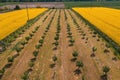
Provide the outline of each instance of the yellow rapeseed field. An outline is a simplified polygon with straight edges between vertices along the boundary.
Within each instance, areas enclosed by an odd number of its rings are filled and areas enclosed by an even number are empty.
[[[120,44],[120,10],[118,9],[107,8],[101,7],[97,8],[97,7],[90,8],[91,7],[87,8],[73,8],[73,10],[75,10],[77,12],[81,15],[91,23],[101,30],[103,32],[106,34],[115,41],[119,44]]]
[[[21,9],[23,10],[19,10],[5,13],[1,14],[0,15],[0,40],[4,38],[10,34],[11,33],[18,29],[18,28],[22,26],[26,23],[28,18],[27,19],[26,9]],[[42,13],[48,9],[44,8],[30,8],[32,9],[28,9],[30,19],[31,19]]]

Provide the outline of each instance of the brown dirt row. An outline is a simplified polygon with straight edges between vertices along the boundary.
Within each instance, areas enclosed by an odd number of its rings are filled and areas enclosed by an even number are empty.
[[[75,46],[79,53],[79,59],[83,61],[84,65],[83,72],[85,76],[86,79],[89,80],[100,80],[100,77],[97,69],[91,57],[90,58],[91,50],[90,49],[92,48],[86,48],[86,46],[85,42],[82,42],[82,39],[78,37],[79,35],[77,31],[76,32],[76,27],[74,23],[73,22],[72,18],[69,14],[67,10],[66,12],[68,16],[68,22],[70,25],[72,29],[71,29],[73,33],[73,35],[75,38]]]
[[[45,28],[50,20],[53,14],[52,12],[43,24],[42,24],[38,30],[34,35],[32,38],[20,53],[20,56],[16,59],[15,60],[12,66],[11,65],[11,69],[10,67],[5,73],[2,80],[16,80],[14,79],[19,80],[20,80],[22,75],[26,69],[27,69],[29,60],[33,57],[33,54],[32,53],[35,49],[35,47],[34,47],[37,43],[39,41],[40,37],[45,29]],[[39,25],[34,25],[37,26]],[[38,24],[40,24],[39,22]]]
[[[72,57],[73,47],[69,47],[69,41],[68,43],[69,38],[67,38],[68,34],[67,36],[67,20],[66,22],[65,17],[64,10],[61,10],[61,19],[60,23],[61,27],[61,33],[60,37],[61,35],[60,40],[60,52],[61,66],[59,72],[60,76],[59,74],[59,80],[75,80],[74,76],[72,75],[74,75],[73,73],[74,69],[73,71],[74,65],[75,64],[72,64],[70,60],[71,60]]]
[[[2,67],[7,63],[7,59],[10,55],[11,56],[16,53],[16,52],[12,50],[15,45],[21,41],[28,35],[30,35],[28,34],[32,32],[30,31],[33,31],[35,29],[36,25],[40,25],[44,22],[41,21],[48,15],[49,15],[50,10],[49,12],[42,16],[41,16],[39,20],[35,23],[28,29],[23,33],[25,34],[21,34],[20,37],[16,38],[17,39],[13,42],[12,43],[6,51],[1,54],[0,55],[0,69],[2,69]]]
[[[59,57],[60,53],[59,47],[61,46],[59,45],[58,44],[57,50],[53,50],[53,51],[53,55],[51,56],[53,56],[56,55],[58,59],[55,66],[52,71],[52,75],[50,75],[54,78],[50,80],[59,80],[59,69],[61,65],[61,62]],[[60,15],[61,9],[58,9],[58,17],[56,18],[58,18],[56,23],[58,24],[58,21],[59,17],[58,19],[59,15],[61,17]],[[53,45],[52,48],[53,49],[55,48],[55,45]],[[57,31],[57,26],[58,26],[57,24],[55,30],[56,28],[56,33]],[[60,38],[58,41],[60,45]],[[55,41],[54,39],[53,44]],[[55,34],[54,38],[56,36]],[[60,32],[61,32],[61,31],[60,30]],[[53,61],[52,62],[53,64]]]
[[[96,57],[94,58],[93,59],[93,60],[95,64],[99,70],[100,74],[103,74],[102,69],[103,66],[108,65],[111,69],[109,75],[109,79],[112,80],[119,80],[120,76],[119,77],[120,71],[119,72],[120,68],[119,65],[120,67],[120,61],[119,60],[115,61],[112,60],[112,59],[114,56],[113,52],[114,53],[112,49],[107,49],[111,52],[107,53],[102,52],[105,51],[103,50],[107,48],[105,46],[106,42],[104,40],[100,39],[100,41],[97,41],[98,37],[94,38],[92,36],[90,33],[90,31],[89,26],[85,25],[82,21],[83,20],[78,19],[76,15],[71,11],[71,12],[73,15],[73,16],[77,21],[77,23],[80,23],[81,22],[82,24],[83,25],[79,24],[83,29],[84,31],[87,35],[87,36],[89,39],[88,43],[86,47],[89,48],[91,45],[91,47],[94,46],[98,48],[96,49],[98,49],[96,53]]]
[[[46,37],[44,41],[44,43],[41,49],[40,48],[40,52],[35,63],[35,67],[34,65],[33,70],[31,74],[30,75],[30,79],[33,80],[41,80],[39,79],[44,80],[52,80],[53,72],[53,70],[49,67],[52,62],[52,57],[54,54],[53,48],[53,44],[52,43],[54,42],[54,38],[56,30],[57,23],[59,10],[58,9],[54,16],[54,18],[50,26],[50,29],[46,36]]]

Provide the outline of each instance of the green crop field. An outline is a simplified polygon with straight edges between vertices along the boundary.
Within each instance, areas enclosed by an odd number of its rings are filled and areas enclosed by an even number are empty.
[[[64,3],[66,7],[66,8],[77,7],[109,7],[116,8],[120,8],[120,1],[111,1],[107,2],[64,2]]]
[[[19,4],[23,2],[0,2],[0,6],[2,6],[12,4]]]

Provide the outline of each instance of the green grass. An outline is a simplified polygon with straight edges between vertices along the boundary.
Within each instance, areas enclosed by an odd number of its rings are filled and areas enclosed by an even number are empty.
[[[119,8],[120,10],[120,1],[113,1],[99,2],[84,2],[80,1],[82,2],[64,2],[66,8],[77,7],[106,7]]]
[[[107,1],[101,2],[97,2],[91,1],[93,2],[87,1],[86,2],[84,1],[79,2],[81,1],[77,2],[64,2],[66,8],[77,7],[106,7],[119,8],[120,10],[120,1]],[[0,6],[2,6],[10,4],[18,4],[23,2],[0,2]]]
[[[2,6],[12,4],[18,4],[22,2],[0,2],[0,6]]]

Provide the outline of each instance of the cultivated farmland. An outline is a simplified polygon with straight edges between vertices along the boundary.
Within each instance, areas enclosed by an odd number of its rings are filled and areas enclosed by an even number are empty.
[[[26,11],[24,8],[23,10],[15,11],[6,13],[0,14],[0,40],[1,40],[7,36],[11,33],[18,29],[18,28],[22,26],[26,23],[28,18],[26,12]],[[29,13],[31,13],[29,15],[30,19],[34,18],[35,17],[46,10],[48,9],[42,8],[43,9],[39,9],[35,8],[37,9],[29,9]]]
[[[120,75],[120,69],[119,50],[115,47],[119,48],[118,47],[119,44],[115,45],[115,46],[106,40],[110,38],[114,39],[111,41],[119,43],[119,29],[119,22],[118,18],[120,17],[119,12],[120,11],[116,9],[106,8],[83,8],[63,9],[53,9],[39,8],[37,9],[28,9],[30,17],[31,20],[26,23],[27,19],[27,15],[24,9],[22,10],[15,11],[2,14],[0,14],[0,19],[4,21],[5,22],[0,22],[1,23],[0,30],[1,36],[7,32],[5,36],[1,38],[0,45],[0,80],[119,80],[120,78],[119,73]],[[101,30],[103,35],[107,35],[108,38],[106,39],[101,35],[101,31],[99,34],[99,30]],[[8,19],[8,23],[4,20],[4,19]],[[15,23],[18,19],[17,27]],[[91,27],[90,23],[96,25],[92,26]],[[109,31],[113,33],[110,35]],[[114,22],[113,22],[111,18],[113,18]],[[101,11],[105,11],[101,13],[100,14]],[[24,23],[19,23],[20,21]],[[115,31],[110,31],[112,30],[117,30]],[[77,13],[77,12],[81,14],[77,14]],[[105,27],[101,27],[101,25],[103,26]],[[12,16],[17,15],[14,17]],[[85,21],[88,20],[89,22]],[[22,27],[20,26],[25,25]],[[96,14],[91,14],[94,13]],[[6,16],[1,16],[4,15]]]
[[[102,8],[104,7],[100,8],[74,8],[72,9],[76,11],[80,14],[86,19],[94,25],[103,32],[109,36],[119,44],[120,44],[120,19],[119,21],[120,17],[120,10],[108,8]]]

